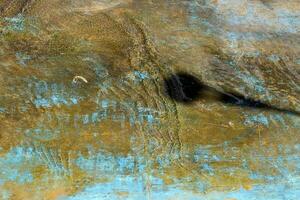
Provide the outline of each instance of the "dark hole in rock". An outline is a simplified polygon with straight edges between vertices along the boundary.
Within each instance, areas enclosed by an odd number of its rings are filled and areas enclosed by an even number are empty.
[[[164,85],[166,92],[167,95],[171,98],[178,102],[185,103],[190,103],[199,99],[200,96],[202,91],[206,88],[208,88],[203,84],[202,84],[200,80],[192,75],[185,73],[179,72],[181,73],[174,74],[164,80]]]

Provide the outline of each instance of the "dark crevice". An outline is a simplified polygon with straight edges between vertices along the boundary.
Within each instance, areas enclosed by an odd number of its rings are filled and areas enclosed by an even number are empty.
[[[190,74],[182,72],[178,72],[180,73],[173,74],[164,80],[165,94],[170,98],[177,102],[185,104],[190,104],[197,101],[201,99],[213,99],[214,101],[218,101],[228,105],[243,107],[259,109],[269,109],[292,114],[300,115],[300,113],[292,110],[288,110],[275,107],[271,105],[266,104],[258,100],[250,99],[252,98],[247,98],[241,95],[230,92],[221,92],[216,90],[216,89],[206,85],[203,83],[196,77]]]
[[[199,99],[203,90],[207,89],[205,85],[200,82],[197,78],[191,75],[184,73],[177,73],[179,74],[174,74],[164,80],[164,87],[167,95],[172,99],[178,102],[185,103],[190,103],[195,101]]]

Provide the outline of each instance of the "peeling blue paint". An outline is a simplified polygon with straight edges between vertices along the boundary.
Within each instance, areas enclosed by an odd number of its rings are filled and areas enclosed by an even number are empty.
[[[244,124],[253,126],[254,125],[263,125],[267,127],[273,124],[274,125],[280,125],[281,127],[288,128],[295,128],[299,127],[299,121],[298,117],[291,115],[282,114],[272,113],[264,113],[256,114],[252,115],[244,113],[245,118],[244,120]],[[290,123],[293,122],[295,123]]]
[[[127,120],[130,124],[132,128],[133,127],[137,124],[141,124],[146,123],[150,126],[154,125],[159,123],[159,117],[160,113],[154,109],[141,106],[137,105],[133,102],[128,101],[118,102],[114,100],[108,99],[97,99],[96,102],[98,105],[98,109],[100,109],[100,111],[89,114],[90,115],[86,118],[90,118],[93,123],[101,121],[101,119],[112,119],[113,121],[117,121],[122,123],[123,125]],[[117,108],[119,108],[121,112],[117,112]]]
[[[252,88],[257,92],[260,94],[266,94],[267,91],[264,85],[263,80],[259,80],[259,79],[253,76],[248,74],[248,75],[240,73],[238,75],[239,79],[240,78],[246,83],[248,87]]]
[[[71,90],[68,95],[68,93],[65,88],[63,84],[52,83],[50,84],[44,81],[39,81],[34,83],[34,87],[32,87],[32,84],[29,84],[29,87],[31,87],[36,96],[34,100],[33,98],[33,102],[37,108],[42,107],[49,108],[53,106],[57,106],[64,105],[69,106],[73,105],[78,104],[81,99],[82,101],[82,97],[76,96],[77,95],[71,93]]]
[[[246,118],[244,124],[247,125],[263,125],[268,127],[269,126],[269,122],[268,118],[263,114],[261,113],[257,115],[246,116]]]
[[[300,195],[300,191],[295,184],[295,186],[289,186],[283,183],[284,184],[271,184],[263,186],[261,185],[253,187],[253,189],[249,190],[241,189],[237,191],[230,192],[230,193],[225,195],[226,198],[244,199],[251,200],[256,200],[261,199],[262,195],[262,190],[263,192],[263,199],[266,200],[297,200]]]
[[[97,154],[87,158],[80,156],[77,158],[75,162],[78,167],[88,173],[93,174],[95,170],[99,172],[105,173],[107,175],[111,175],[117,172],[120,173],[125,174],[129,172],[133,172],[135,166],[133,157],[130,156],[126,157],[108,155],[100,153],[97,153]]]
[[[33,177],[30,171],[27,171],[30,169],[24,170],[24,164],[26,163],[30,166],[34,165],[31,160],[29,164],[27,159],[32,158],[33,158],[33,155],[27,152],[24,151],[26,150],[20,147],[15,147],[17,148],[14,148],[10,151],[4,156],[0,158],[0,166],[1,170],[0,175],[0,185],[1,185],[8,181],[14,181],[20,184],[23,184],[28,183],[33,181]],[[27,157],[24,156],[26,155]]]
[[[137,79],[138,80],[144,80],[150,78],[149,74],[147,72],[135,71],[133,72],[135,76]]]
[[[109,102],[108,100],[102,100],[101,103],[102,108],[104,108],[104,109],[108,108]]]
[[[54,95],[49,98],[43,98],[39,97],[37,98],[33,101],[36,107],[38,108],[42,107],[49,108],[53,106],[67,105],[68,106],[74,105],[78,103],[78,99],[74,98],[76,97],[71,97],[70,99],[66,99],[62,96],[56,95]]]
[[[72,196],[68,197],[60,197],[59,200],[83,200],[81,199],[89,200],[110,199],[108,200],[126,199],[130,200],[151,199],[155,200],[166,199],[198,199],[197,194],[179,188],[175,186],[163,186],[163,181],[157,178],[150,175],[145,175],[137,177],[131,176],[117,176],[113,178],[113,180],[107,183],[102,183],[97,184],[87,187],[82,191]],[[117,193],[124,192],[124,195],[121,196]],[[149,184],[151,188],[147,189],[147,184]]]
[[[164,186],[162,190],[161,182],[149,177],[150,181],[156,183],[152,185],[151,191],[147,192],[145,189],[145,181],[140,177],[132,177],[128,176],[126,177],[118,176],[108,183],[100,183],[87,187],[82,191],[70,197],[60,197],[59,200],[89,200],[108,199],[112,200],[123,199],[133,200],[148,199],[158,200],[163,199],[180,199],[203,200],[213,200],[236,199],[243,200],[241,199],[254,200],[261,199],[263,190],[263,200],[296,200],[300,195],[300,191],[297,187],[297,185],[277,184],[261,185],[257,185],[248,191],[242,188],[234,191],[226,192],[218,191],[202,193],[193,192],[182,188],[178,185],[170,186]],[[119,196],[117,192],[124,192],[125,196]],[[199,186],[199,192],[204,189]]]
[[[214,170],[208,163],[205,163],[201,164],[201,168],[200,166],[201,170],[203,170],[209,174],[210,176],[214,175]]]
[[[113,182],[98,184],[85,188],[82,192],[70,197],[62,197],[58,199],[61,200],[83,200],[81,199],[90,200],[94,200],[105,199],[116,200],[122,198],[115,192],[128,192],[130,196],[126,198],[126,196],[125,196],[121,199],[144,199],[145,197],[143,190],[144,192],[144,187],[143,180],[141,178],[129,177],[116,176],[112,181]]]
[[[37,98],[39,99],[35,99],[34,102],[35,106],[39,108],[40,107],[48,107],[49,108],[51,104],[50,103],[47,99],[41,98]]]

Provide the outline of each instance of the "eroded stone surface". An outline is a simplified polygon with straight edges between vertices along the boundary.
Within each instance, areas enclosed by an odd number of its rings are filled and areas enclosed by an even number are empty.
[[[0,196],[4,199],[163,199],[254,199],[264,195],[265,199],[297,199],[299,192],[299,116],[294,113],[299,112],[299,3],[295,1],[238,1],[234,0],[212,1],[148,1],[144,0],[92,1],[65,1],[0,1],[1,18],[0,23],[0,71],[1,91],[0,104],[1,152]],[[188,105],[176,102],[166,94],[163,80],[179,72],[189,73],[220,93],[241,95],[268,105],[264,108],[246,107],[238,105],[224,104],[217,95],[212,98],[202,97]],[[85,81],[73,81],[75,77],[83,77]]]

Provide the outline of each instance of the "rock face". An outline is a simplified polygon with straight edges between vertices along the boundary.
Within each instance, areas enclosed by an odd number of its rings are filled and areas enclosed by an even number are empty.
[[[4,1],[0,1],[0,93],[0,147],[0,165],[4,172],[0,176],[2,182],[0,195],[18,199],[48,198],[53,199],[64,196],[68,199],[103,199],[107,198],[156,199],[164,191],[164,198],[192,199],[197,198],[210,199],[217,192],[221,197],[236,198],[246,192],[235,189],[244,187],[255,198],[264,191],[271,190],[274,195],[281,192],[275,188],[284,181],[288,187],[287,198],[293,195],[299,185],[299,156],[300,69],[299,4],[295,1],[239,1],[235,0],[207,1],[196,0],[190,1],[107,0],[69,1]]]
[[[282,109],[293,110],[299,112],[299,34],[299,15],[296,8],[299,8],[299,3],[292,1],[286,4],[279,1],[262,2],[258,1],[186,1],[167,7],[167,3],[160,7],[158,3],[149,8],[148,4],[140,3],[146,7],[139,6],[144,21],[155,36],[157,45],[161,54],[172,63],[173,67],[180,71],[188,71],[211,86],[227,92],[234,92],[249,98],[259,100]],[[149,19],[156,12],[160,13]],[[182,5],[178,11],[178,4]]]

